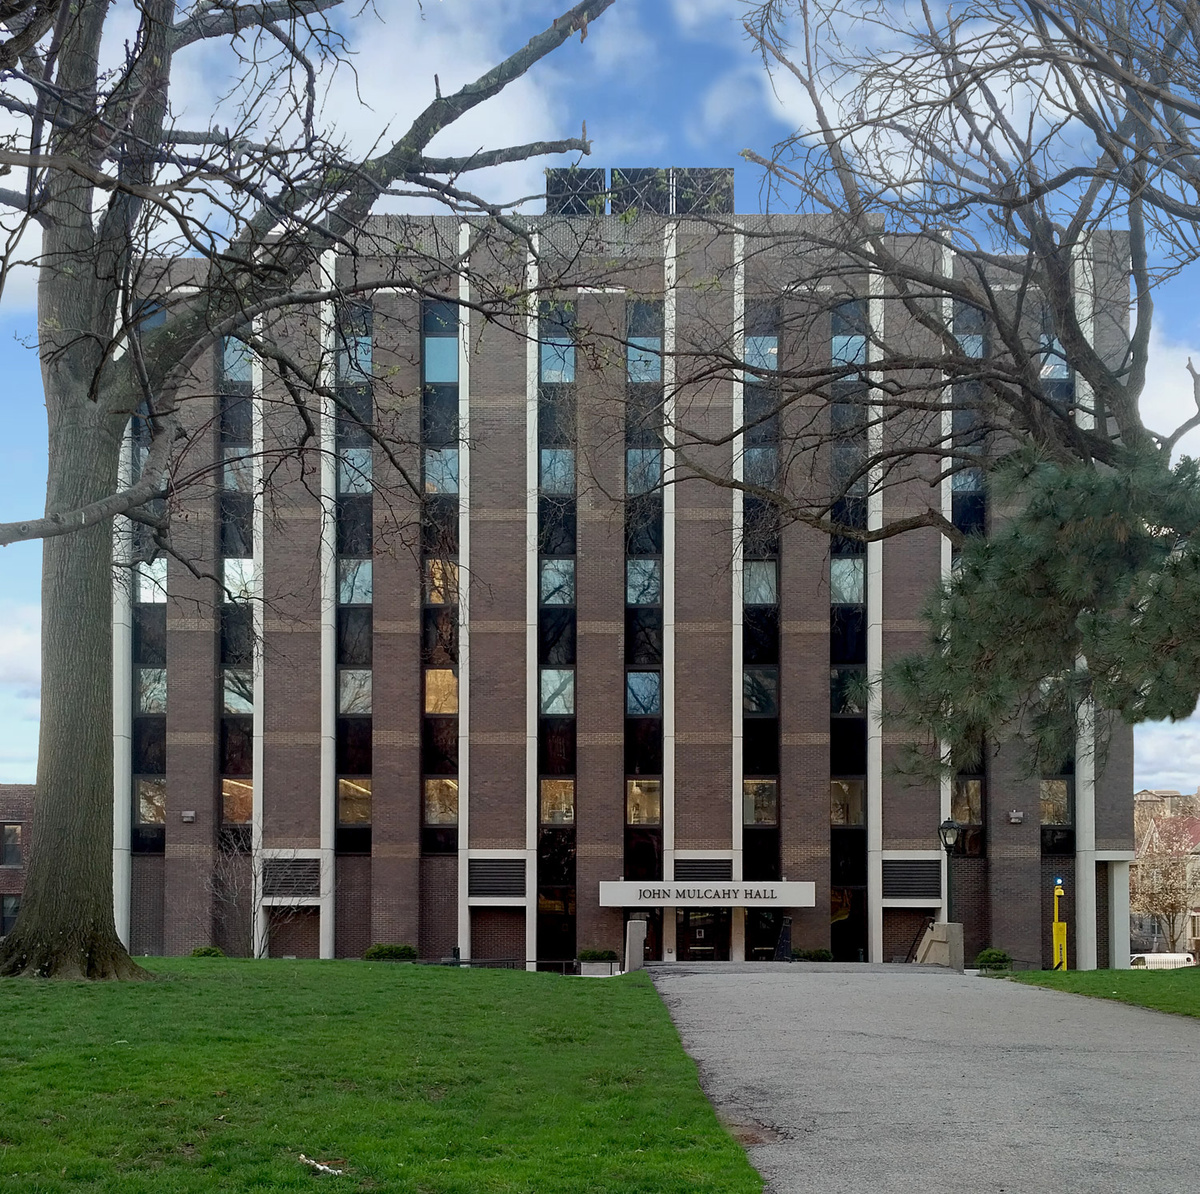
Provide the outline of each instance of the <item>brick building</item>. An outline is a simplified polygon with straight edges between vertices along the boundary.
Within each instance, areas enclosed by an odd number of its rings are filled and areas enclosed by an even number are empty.
[[[635,221],[560,194],[555,217],[538,222],[539,257],[501,247],[475,250],[473,276],[545,285],[538,263],[566,262],[551,299],[515,322],[483,317],[467,279],[451,280],[457,304],[382,288],[366,303],[296,320],[293,351],[319,355],[338,400],[323,399],[317,442],[302,458],[271,454],[300,424],[283,388],[233,340],[217,346],[188,403],[192,453],[215,472],[213,491],[189,490],[175,517],[175,541],[199,567],[150,562],[117,586],[116,880],[118,927],[134,953],[181,953],[212,940],[235,952],[357,957],[370,942],[412,942],[424,956],[570,960],[583,948],[622,948],[624,920],[646,918],[649,953],[666,960],[770,957],[786,914],[797,948],[831,948],[839,959],[886,960],[904,953],[927,916],[964,921],[968,955],[990,943],[1038,965],[1045,959],[1050,879],[1066,880],[1075,965],[1118,964],[1127,950],[1133,741],[1119,729],[1103,769],[1029,780],[1003,752],[981,774],[927,785],[903,783],[890,767],[902,745],[883,732],[854,680],[924,641],[918,615],[928,587],[950,567],[949,544],[932,529],[867,546],[776,521],[770,502],[684,476],[663,428],[685,419],[708,433],[714,466],[750,481],[772,477],[793,411],[740,428],[780,363],[800,356],[867,367],[842,400],[870,404],[868,335],[886,307],[873,296],[781,321],[790,264],[784,242],[799,216],[688,221],[686,176],[678,171]],[[380,220],[376,230],[422,254],[470,243],[453,219]],[[684,384],[681,362],[716,329],[753,371]],[[902,486],[863,494],[859,513],[873,525],[914,496]],[[347,284],[383,271],[369,256],[328,255],[323,267]],[[978,525],[984,499],[942,484],[946,516]],[[948,865],[937,828],[951,814],[969,827]],[[386,452],[367,428],[388,429]]]
[[[34,787],[30,785],[0,784],[0,937],[4,936],[15,922],[23,890],[25,870],[33,840],[33,817]]]

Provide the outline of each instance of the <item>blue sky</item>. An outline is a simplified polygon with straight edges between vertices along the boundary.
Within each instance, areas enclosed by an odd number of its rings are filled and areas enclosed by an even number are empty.
[[[433,148],[457,154],[486,145],[576,135],[585,120],[596,166],[735,165],[739,211],[759,209],[759,174],[738,156],[747,147],[763,152],[792,129],[786,109],[773,94],[740,26],[740,0],[619,0],[592,28],[585,43],[574,39],[492,104],[477,110],[463,128],[442,136]],[[463,0],[391,0],[383,24],[366,10],[343,27],[356,51],[357,80],[343,70],[328,94],[325,111],[364,150],[385,125],[400,129],[431,97],[435,70],[444,92],[481,73],[567,8],[569,0]],[[0,445],[0,521],[39,513],[44,497],[45,413],[34,352],[33,288],[28,278],[15,277],[0,298],[0,404],[6,433]],[[27,543],[0,551],[0,782],[31,781],[36,764],[40,547]],[[1176,281],[1159,299],[1156,357],[1148,392],[1155,407],[1187,410],[1191,393],[1184,367],[1190,351],[1200,361],[1200,308],[1193,283]],[[1195,790],[1200,778],[1200,719],[1177,725],[1139,728],[1137,785]],[[177,68],[173,105],[203,123],[212,117],[209,101],[226,80],[226,59],[209,50]],[[543,162],[496,172],[485,184],[499,197],[536,191]]]

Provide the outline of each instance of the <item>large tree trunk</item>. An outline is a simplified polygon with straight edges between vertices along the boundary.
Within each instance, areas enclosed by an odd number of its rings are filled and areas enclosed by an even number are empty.
[[[42,621],[42,693],[36,801],[36,835],[17,924],[0,946],[0,974],[22,974],[73,979],[144,978],[117,936],[114,920],[112,874],[112,528],[107,522],[86,529],[43,541]],[[85,393],[54,395],[51,388],[67,380],[46,369],[50,428],[47,512],[71,510],[112,492],[119,456],[119,434]]]

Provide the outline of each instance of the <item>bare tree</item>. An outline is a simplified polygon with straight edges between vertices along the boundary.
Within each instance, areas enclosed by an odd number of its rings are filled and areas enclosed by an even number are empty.
[[[0,950],[0,972],[99,978],[139,975],[113,930],[111,873],[111,651],[112,519],[124,515],[139,524],[150,551],[173,551],[170,520],[174,489],[186,476],[187,429],[180,405],[214,337],[240,338],[260,357],[301,417],[300,449],[313,437],[315,400],[339,400],[317,369],[271,335],[283,313],[323,302],[350,302],[383,285],[434,296],[470,266],[470,254],[489,242],[526,237],[502,206],[471,193],[463,176],[478,169],[548,153],[589,152],[580,138],[487,148],[462,159],[429,154],[433,137],[502,90],[602,14],[614,0],[581,0],[485,75],[446,95],[433,76],[434,97],[405,131],[360,158],[320,123],[320,86],[345,57],[343,39],[326,17],[342,0],[286,0],[262,5],[199,1],[179,13],[171,0],[65,5],[19,0],[0,11],[0,104],[14,129],[0,141],[0,160],[12,185],[0,192],[8,235],[4,275],[23,259],[37,268],[39,349],[49,421],[49,472],[45,514],[0,523],[0,543],[44,539],[42,707],[37,794],[42,847],[32,861],[20,919]],[[189,52],[220,45],[237,83],[218,110],[223,127],[183,129],[172,120],[172,79]],[[476,218],[467,251],[389,232],[384,244],[372,233],[367,216],[389,196]],[[387,266],[369,279],[339,285],[319,270],[322,252],[381,258]],[[140,412],[149,431],[140,470],[121,485],[117,465],[130,417]],[[489,312],[522,310],[525,297],[482,285],[478,302]],[[104,56],[130,22],[137,32],[114,63]]]
[[[1178,952],[1187,946],[1190,918],[1200,907],[1200,824],[1195,815],[1177,814],[1156,817],[1138,845],[1136,861],[1131,870],[1131,910],[1136,914],[1154,919],[1165,939],[1168,952]]]
[[[762,167],[768,205],[808,217],[793,229],[767,220],[746,225],[746,352],[728,334],[708,344],[680,345],[676,376],[681,386],[742,373],[757,391],[741,426],[716,434],[681,402],[673,436],[682,472],[740,489],[781,517],[864,543],[928,527],[948,537],[959,553],[955,577],[929,607],[936,650],[897,669],[885,687],[895,715],[965,752],[985,734],[1030,730],[1044,758],[1061,757],[1081,701],[1090,700],[1131,720],[1190,715],[1200,688],[1200,640],[1191,629],[1200,607],[1195,538],[1200,479],[1193,461],[1171,462],[1181,436],[1200,424],[1200,385],[1195,413],[1175,427],[1151,427],[1142,412],[1157,285],[1196,264],[1200,209],[1198,15],[1172,0],[1126,4],[1044,0],[907,8],[864,0],[773,0],[748,5],[745,27],[782,97],[800,112],[801,127],[769,154],[745,153]],[[778,424],[776,457],[736,476],[710,449]],[[750,307],[757,291],[781,336],[778,364],[754,357]],[[958,494],[979,494],[974,521],[955,515]],[[984,493],[991,516],[978,518]]]

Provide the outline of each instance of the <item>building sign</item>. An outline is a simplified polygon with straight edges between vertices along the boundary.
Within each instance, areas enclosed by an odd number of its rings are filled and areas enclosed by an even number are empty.
[[[677,882],[648,880],[603,882],[599,883],[601,907],[712,907],[717,906],[797,908],[815,906],[815,884],[811,882],[756,881],[736,883],[725,881],[699,881]]]

